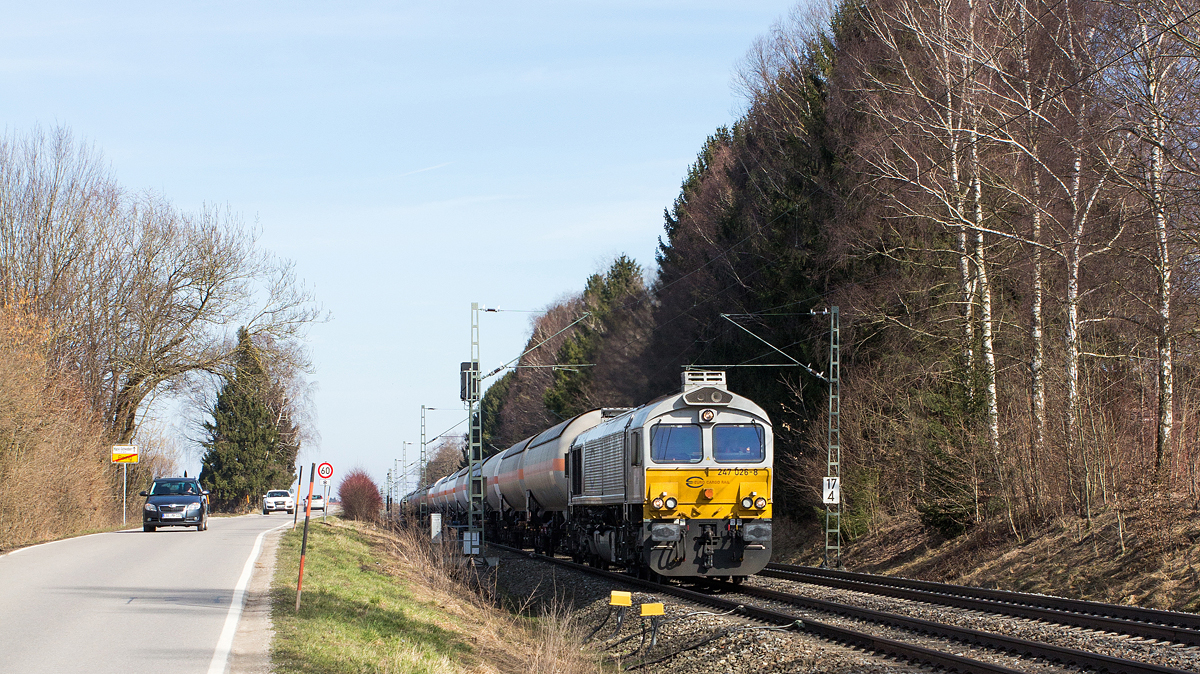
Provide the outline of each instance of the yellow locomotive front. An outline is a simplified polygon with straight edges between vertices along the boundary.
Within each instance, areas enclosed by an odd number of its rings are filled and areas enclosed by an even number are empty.
[[[753,402],[727,390],[722,372],[684,372],[684,390],[636,409],[580,437],[573,449],[574,468],[572,518],[576,524],[576,548],[604,562],[641,567],[664,576],[744,577],[763,569],[770,560],[771,540],[773,438],[766,413]],[[623,464],[620,484],[613,464]],[[623,451],[615,452],[618,430]]]

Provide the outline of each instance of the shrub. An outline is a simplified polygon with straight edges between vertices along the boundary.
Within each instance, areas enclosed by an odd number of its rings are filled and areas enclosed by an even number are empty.
[[[85,396],[69,376],[58,369],[48,347],[51,331],[43,320],[19,308],[0,309],[0,550],[104,527],[120,522],[120,467],[111,466],[102,421],[90,411]],[[132,517],[140,516],[135,504]]]
[[[359,520],[374,520],[378,518],[383,505],[378,486],[368,474],[361,468],[355,468],[344,477],[338,488],[338,496],[341,502],[343,518]]]

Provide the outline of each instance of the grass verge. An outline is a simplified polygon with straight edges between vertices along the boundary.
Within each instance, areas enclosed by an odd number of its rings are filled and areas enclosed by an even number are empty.
[[[302,526],[282,536],[272,591],[275,636],[272,654],[274,672],[315,674],[496,672],[504,674],[580,673],[600,671],[595,655],[579,651],[580,632],[564,611],[551,610],[532,617],[499,609],[489,582],[463,570],[450,548],[432,549],[419,532],[387,532],[371,526],[330,518],[327,524],[310,524],[302,605],[298,615],[294,610]]]

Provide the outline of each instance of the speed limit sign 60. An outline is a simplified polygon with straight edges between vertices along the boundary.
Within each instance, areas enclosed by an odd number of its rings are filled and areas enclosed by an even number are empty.
[[[324,462],[319,465],[317,469],[317,475],[323,479],[328,479],[332,476],[333,472],[333,468],[331,464],[327,462]]]

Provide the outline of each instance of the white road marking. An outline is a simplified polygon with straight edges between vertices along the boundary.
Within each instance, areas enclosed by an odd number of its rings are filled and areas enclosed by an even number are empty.
[[[249,582],[256,562],[261,551],[263,540],[266,534],[289,525],[285,524],[262,532],[256,538],[251,552],[236,585],[230,608],[213,657],[208,670],[208,674],[224,674],[227,666],[237,626],[244,608],[246,591]]]

